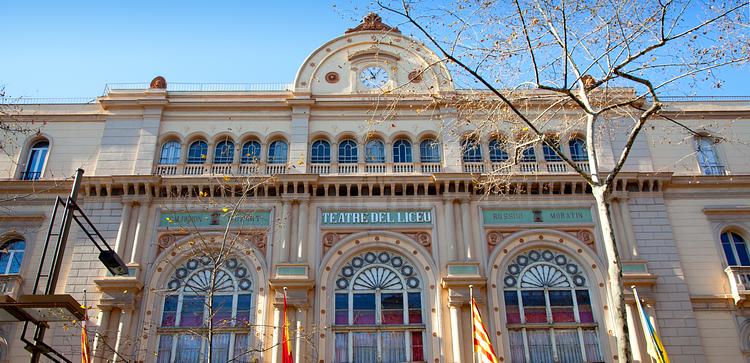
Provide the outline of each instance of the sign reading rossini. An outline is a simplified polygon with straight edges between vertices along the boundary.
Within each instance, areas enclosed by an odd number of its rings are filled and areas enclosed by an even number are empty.
[[[184,228],[191,227],[207,227],[226,226],[231,221],[231,226],[235,228],[248,227],[266,227],[270,226],[270,210],[254,210],[238,211],[233,214],[228,211],[222,210],[220,211],[201,211],[179,212],[162,212],[159,227],[180,227]]]
[[[419,225],[428,225],[432,224],[432,211],[428,209],[423,210],[387,210],[341,211],[323,210],[321,214],[322,221],[322,225],[383,225],[396,224]]]
[[[584,223],[588,224],[593,222],[591,210],[587,208],[562,208],[560,209],[542,209],[536,210],[514,209],[489,209],[483,210],[483,219],[485,225],[533,224],[579,224]]]

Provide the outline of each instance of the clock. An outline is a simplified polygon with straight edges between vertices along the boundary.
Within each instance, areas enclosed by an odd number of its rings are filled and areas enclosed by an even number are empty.
[[[371,66],[363,69],[358,77],[360,81],[366,88],[371,89],[381,88],[388,82],[389,78],[387,71],[383,68],[378,66]]]

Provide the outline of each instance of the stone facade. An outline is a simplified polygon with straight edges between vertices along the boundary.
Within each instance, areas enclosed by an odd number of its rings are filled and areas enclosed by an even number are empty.
[[[470,290],[472,286],[500,361],[612,361],[616,351],[601,234],[590,190],[566,165],[544,159],[541,145],[536,146],[537,161],[514,167],[506,194],[484,194],[478,181],[503,166],[488,157],[492,134],[480,132],[478,142],[484,153],[477,161],[466,157],[462,137],[449,129],[471,132],[473,126],[454,126],[462,117],[453,105],[442,103],[425,112],[416,111],[435,98],[457,95],[447,69],[433,65],[438,58],[431,50],[371,18],[370,22],[322,45],[303,62],[292,85],[200,89],[161,80],[142,85],[110,85],[106,94],[87,104],[35,104],[22,107],[20,118],[45,123],[39,136],[18,135],[17,148],[0,157],[1,243],[25,241],[23,260],[0,276],[4,294],[31,294],[55,197],[68,195],[74,170],[86,169],[79,204],[131,271],[128,277],[111,277],[98,260],[98,251],[78,228],[71,234],[57,290],[88,304],[95,361],[195,361],[207,351],[207,314],[213,312],[232,322],[215,322],[213,360],[279,362],[283,300],[286,291],[293,353],[299,362],[471,362]],[[703,168],[695,154],[697,139],[678,133],[673,125],[655,120],[639,140],[616,185],[611,210],[627,286],[637,286],[674,362],[747,362],[750,358],[750,312],[746,307],[749,272],[738,252],[746,244],[722,245],[722,236],[750,238],[750,170],[743,144],[715,143],[712,148],[721,164]],[[745,101],[667,102],[664,112],[690,127],[734,135],[747,141],[750,102]],[[70,358],[79,355],[79,328],[70,324],[55,324],[46,341]],[[0,361],[13,362],[28,358],[20,338],[22,324],[0,325],[3,344]],[[650,362],[632,295],[628,294],[628,312],[635,362]],[[369,67],[388,75],[381,87],[410,89],[398,102],[368,88],[361,72]],[[624,141],[615,124],[601,137],[600,164],[610,168]],[[213,273],[228,284],[215,292],[229,306],[207,304],[208,291],[189,286],[210,280],[207,268],[220,265]],[[48,142],[39,166],[33,166],[34,148]],[[726,251],[735,251],[739,262],[731,264]],[[224,251],[225,260],[210,260]],[[562,135],[573,141],[575,130]],[[541,296],[541,308],[531,301]]]

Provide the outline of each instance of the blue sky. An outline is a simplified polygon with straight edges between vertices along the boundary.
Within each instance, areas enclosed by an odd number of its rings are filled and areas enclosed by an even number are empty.
[[[11,97],[86,97],[100,95],[106,83],[131,82],[147,82],[157,75],[162,75],[172,82],[211,82],[220,83],[291,82],[304,58],[322,44],[358,23],[368,3],[354,0],[276,1],[191,1],[40,1],[8,1],[0,3],[0,27],[3,50],[0,54],[0,83]],[[709,95],[750,95],[750,77],[746,70],[725,72],[727,81],[721,89],[706,89],[697,93]]]

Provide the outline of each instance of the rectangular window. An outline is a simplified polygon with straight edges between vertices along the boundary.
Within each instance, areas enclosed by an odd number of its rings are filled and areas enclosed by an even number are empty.
[[[176,313],[177,311],[178,296],[170,295],[165,297],[163,308],[162,322],[161,325],[166,327],[171,326],[175,326]]]
[[[403,293],[383,293],[381,296],[381,320],[382,324],[404,324],[404,310],[403,312],[404,304]]]
[[[562,322],[575,322],[574,308],[572,294],[569,290],[562,291],[550,290],[549,292],[549,296],[552,318],[553,322],[557,323]]]
[[[349,333],[335,333],[335,352],[334,363],[345,363],[349,362],[348,355],[349,350],[348,337]]]
[[[558,356],[561,362],[581,362],[585,360],[581,356],[581,349],[579,337],[577,329],[556,329],[555,332],[557,351]]]
[[[251,294],[240,294],[237,298],[237,310],[235,322],[235,326],[247,326],[250,324],[252,311]]]
[[[411,332],[412,356],[412,361],[425,361],[424,354],[424,345],[422,336],[422,332]]]
[[[594,321],[589,294],[587,290],[576,290],[576,297],[578,308],[580,320],[578,320],[582,323],[593,323]]]
[[[349,304],[348,294],[335,294],[335,325],[345,325],[349,324],[348,318]]]
[[[203,324],[204,304],[204,296],[183,296],[182,308],[180,316],[180,326],[193,327],[201,326]]]
[[[232,312],[233,296],[223,296],[219,295],[213,297],[212,306],[212,314],[211,318],[213,326],[218,327],[226,326],[230,326],[232,322]]]
[[[377,337],[376,333],[368,332],[354,332],[352,335],[353,362],[372,363],[376,363],[377,353]]]
[[[230,334],[223,333],[225,334],[213,334],[211,345],[212,352],[211,363],[224,363],[229,361],[229,352]]]
[[[406,361],[406,345],[404,332],[381,332],[382,346],[381,352],[382,356],[382,362],[389,362],[398,363]]]
[[[173,335],[161,335],[159,338],[158,353],[156,363],[167,363],[171,362],[172,340]]]
[[[358,325],[374,325],[376,322],[375,294],[369,293],[371,294],[353,294],[353,324]]]
[[[545,330],[527,330],[527,337],[529,345],[530,362],[553,362],[553,355],[550,334],[549,330],[543,329]]]
[[[408,293],[409,324],[421,324],[422,322],[421,293]]]
[[[544,291],[522,291],[522,301],[524,310],[525,323],[546,323],[547,321],[546,305]]]
[[[199,362],[201,359],[200,354],[201,346],[202,342],[200,337],[192,334],[185,334],[178,336],[177,348],[175,360],[177,362]]]
[[[597,361],[603,361],[600,351],[599,347],[598,336],[596,329],[584,329],[583,331],[584,349],[586,353],[587,360],[592,362]]]
[[[510,330],[509,335],[511,362],[516,363],[526,363],[525,346],[524,339],[522,330]]]
[[[231,362],[238,363],[249,363],[251,360],[251,355],[248,348],[248,338],[249,338],[247,334],[235,334],[234,353],[234,360]]]
[[[506,314],[506,319],[508,324],[516,324],[521,323],[520,311],[519,309],[517,291],[505,291],[504,295]]]

